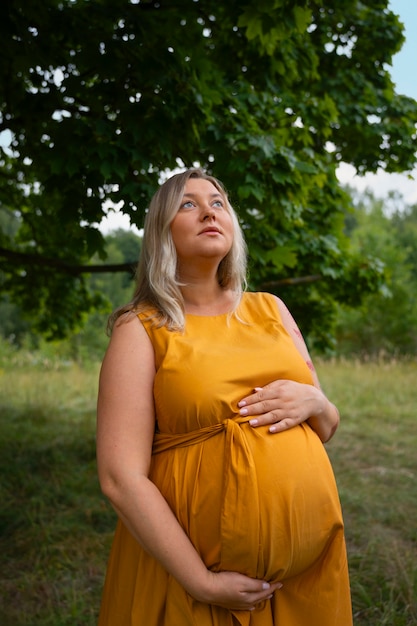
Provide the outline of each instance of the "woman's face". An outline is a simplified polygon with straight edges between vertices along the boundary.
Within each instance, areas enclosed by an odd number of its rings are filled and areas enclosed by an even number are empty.
[[[171,232],[178,258],[179,266],[201,259],[217,261],[217,265],[229,252],[233,243],[234,229],[232,218],[225,199],[215,186],[208,180],[196,178],[190,178],[186,183],[180,207],[171,224]]]

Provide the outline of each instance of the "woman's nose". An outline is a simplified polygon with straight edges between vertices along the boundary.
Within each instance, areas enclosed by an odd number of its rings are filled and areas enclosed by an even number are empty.
[[[203,221],[206,221],[204,220],[215,218],[215,212],[213,208],[214,207],[206,207],[203,211]]]

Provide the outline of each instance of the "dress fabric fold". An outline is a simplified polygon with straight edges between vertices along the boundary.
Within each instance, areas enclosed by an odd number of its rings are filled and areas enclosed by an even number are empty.
[[[274,297],[263,293],[245,293],[236,315],[201,316],[187,315],[185,332],[174,332],[152,325],[145,314],[139,315],[154,346],[156,363],[154,395],[158,428],[154,440],[150,477],[167,501],[207,567],[213,571],[232,570],[270,582],[281,581],[284,587],[254,611],[232,611],[195,601],[162,566],[142,549],[119,519],[109,559],[98,626],[352,626],[348,572],[342,515],[334,476],[325,448],[313,430],[305,423],[282,433],[270,434],[267,427],[252,428],[249,423],[250,416],[240,417],[237,403],[244,396],[276,379],[289,379],[312,385],[311,373],[284,327]]]

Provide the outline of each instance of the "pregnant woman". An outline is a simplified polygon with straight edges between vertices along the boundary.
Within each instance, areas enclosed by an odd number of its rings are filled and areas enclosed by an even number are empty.
[[[136,292],[132,302],[116,311],[111,318],[112,335],[100,375],[97,440],[98,468],[101,486],[119,517],[108,566],[98,626],[351,626],[352,620],[343,521],[334,477],[323,443],[333,435],[339,423],[337,408],[323,395],[300,332],[283,302],[269,293],[245,293],[246,251],[240,226],[220,181],[195,168],[169,178],[154,195],[146,219]]]

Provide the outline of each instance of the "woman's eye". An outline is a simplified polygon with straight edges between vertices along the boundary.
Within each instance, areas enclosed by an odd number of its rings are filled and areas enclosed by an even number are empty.
[[[220,208],[224,207],[223,206],[223,202],[220,200],[218,200],[213,203],[213,206]]]
[[[186,201],[188,202],[184,202],[181,206],[181,208],[192,208],[194,206],[192,202],[190,201]]]

